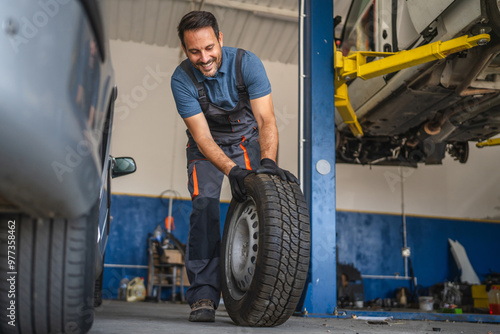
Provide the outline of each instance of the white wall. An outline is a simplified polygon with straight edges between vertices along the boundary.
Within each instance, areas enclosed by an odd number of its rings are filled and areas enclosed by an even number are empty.
[[[467,164],[461,164],[448,156],[443,161],[443,165],[426,166],[421,164],[417,169],[411,168],[402,168],[404,187],[404,199],[405,213],[412,214],[445,217],[480,219],[500,219],[500,174],[498,168],[500,164],[500,147],[489,147],[478,149],[470,142],[471,152]],[[397,213],[401,214],[401,180],[399,167],[382,167],[357,166],[342,164],[337,164],[337,208],[346,210]]]
[[[143,44],[112,40],[111,51],[118,89],[118,97],[115,107],[115,114],[112,139],[112,156],[133,156],[138,166],[137,172],[126,177],[113,179],[113,193],[122,193],[159,196],[164,190],[172,189],[180,193],[181,197],[188,198],[185,147],[187,140],[184,123],[177,112],[170,88],[170,77],[176,67],[184,57],[180,52],[180,48],[174,49]],[[280,165],[296,174],[298,150],[297,145],[298,122],[297,109],[298,102],[297,93],[298,87],[297,66],[277,63],[263,62],[272,85],[275,112],[280,134],[279,161]],[[230,191],[226,179],[221,200],[230,200]]]

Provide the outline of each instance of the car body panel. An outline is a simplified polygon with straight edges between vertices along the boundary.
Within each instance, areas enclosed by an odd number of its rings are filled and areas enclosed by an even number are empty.
[[[415,29],[418,33],[422,33],[432,22],[438,16],[456,0],[435,0],[431,1],[411,0],[406,0],[405,3],[408,9],[408,13],[412,23]]]
[[[86,214],[98,199],[101,189],[104,168],[108,160],[101,142],[114,87],[114,73],[109,59],[103,60],[98,51],[94,33],[80,1],[54,0],[41,3],[27,0],[0,3],[4,28],[0,33],[0,102],[0,198],[32,216],[73,218]]]

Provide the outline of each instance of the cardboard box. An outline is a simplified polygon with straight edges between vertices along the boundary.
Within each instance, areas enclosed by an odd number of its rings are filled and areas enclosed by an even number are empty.
[[[184,265],[184,260],[179,250],[171,249],[165,249],[161,257],[161,261],[165,263],[178,264]]]

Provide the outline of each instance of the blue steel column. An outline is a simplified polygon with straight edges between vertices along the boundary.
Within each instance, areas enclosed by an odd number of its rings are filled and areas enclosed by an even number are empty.
[[[332,314],[335,308],[337,296],[336,289],[336,252],[335,189],[335,127],[333,55],[334,32],[333,21],[333,0],[303,0],[305,5],[304,38],[304,51],[300,56],[304,61],[304,125],[304,155],[303,172],[304,192],[309,204],[311,217],[312,243],[311,262],[309,276],[310,281],[306,288],[303,307],[308,313],[321,314]]]

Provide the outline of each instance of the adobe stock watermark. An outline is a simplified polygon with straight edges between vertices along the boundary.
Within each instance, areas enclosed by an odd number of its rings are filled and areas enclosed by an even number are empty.
[[[145,100],[150,92],[156,89],[163,83],[165,79],[170,77],[170,72],[162,72],[158,63],[155,68],[148,66],[144,69],[147,73],[143,78],[141,84],[133,87],[130,93],[119,93],[115,108],[115,114],[120,114],[119,119],[123,120],[129,116],[131,110],[136,109],[141,102]],[[95,138],[100,138],[99,134],[85,131],[85,138],[73,145],[66,145],[64,159],[60,161],[53,161],[51,166],[58,179],[59,182],[64,182],[64,174],[71,173],[82,164],[84,158],[92,154],[100,146]],[[103,131],[109,131],[109,129],[103,129]],[[113,126],[117,126],[115,121]]]
[[[391,191],[391,192],[395,192],[397,188],[398,184],[399,186],[402,181],[404,183],[407,178],[408,178],[415,173],[416,169],[417,168],[405,166],[400,166],[397,172],[390,171],[386,171],[384,172],[384,176]]]
[[[40,9],[28,17],[22,16],[19,20],[11,17],[6,19],[4,23],[4,28],[8,35],[10,35],[10,43],[16,53],[18,53],[21,45],[30,43],[28,42],[36,37],[40,32],[49,22],[53,18],[60,12],[60,6],[67,4],[71,1],[69,0],[39,0],[37,4],[39,5]]]
[[[8,301],[6,309],[7,324],[13,327],[16,327],[18,315],[17,312],[18,308],[16,304],[16,293],[19,288],[17,285],[17,264],[18,258],[17,254],[16,225],[16,220],[8,220],[7,231],[7,240],[6,244],[7,252],[6,251],[7,256],[5,260],[7,262],[6,266],[7,270],[6,275],[7,287],[4,291],[7,295],[7,299]]]
[[[275,115],[278,131],[279,132],[283,131],[284,130],[294,122],[298,117],[298,110],[294,113],[288,111],[288,108],[286,104],[283,108],[277,109],[275,109]]]
[[[88,130],[85,134],[85,139],[80,140],[75,146],[66,145],[65,151],[64,161],[52,161],[51,166],[58,179],[59,182],[63,182],[64,180],[63,176],[67,173],[72,173],[74,170],[76,168],[82,164],[84,157],[91,155],[94,150],[98,147],[99,143],[94,139],[98,137],[93,135]]]
[[[133,110],[137,108],[141,102],[145,100],[150,92],[158,88],[163,83],[165,79],[169,79],[171,74],[170,72],[164,72],[160,69],[160,65],[157,63],[154,69],[150,66],[146,66],[145,70],[147,73],[143,78],[141,84],[134,86],[129,93],[121,93],[119,90],[117,99],[115,103],[115,112],[119,117],[120,121],[126,119],[129,115],[131,110]]]

